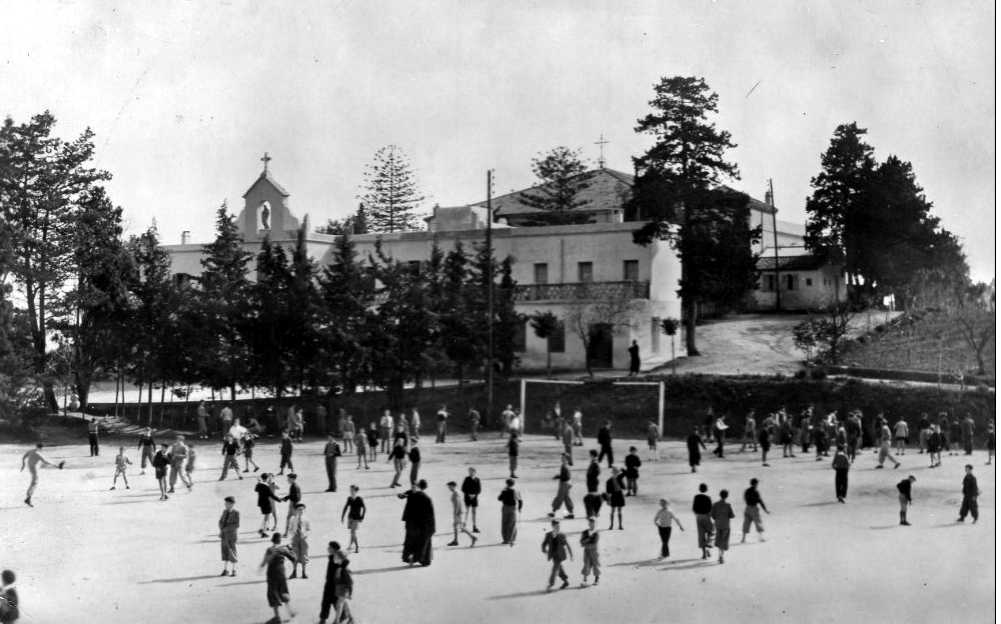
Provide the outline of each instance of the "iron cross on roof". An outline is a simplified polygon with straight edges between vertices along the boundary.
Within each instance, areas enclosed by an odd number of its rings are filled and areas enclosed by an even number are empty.
[[[263,156],[260,160],[264,163],[264,172],[266,173],[268,170],[268,163],[273,159],[269,156],[268,152],[265,152]]]
[[[599,141],[594,143],[594,144],[599,146],[599,156],[598,165],[600,169],[604,169],[605,164],[604,153],[604,146],[610,142],[605,139],[602,132],[602,134],[600,134]]]

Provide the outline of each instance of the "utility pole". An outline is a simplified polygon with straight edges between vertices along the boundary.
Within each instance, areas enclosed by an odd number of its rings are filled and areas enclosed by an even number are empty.
[[[779,253],[777,239],[777,210],[775,203],[772,178],[768,178],[768,186],[769,204],[773,210],[772,214],[773,226],[773,253],[775,265],[775,280],[776,296],[775,298],[776,312],[781,311],[781,297],[780,292],[781,290],[779,264]]]
[[[487,411],[485,415],[485,422],[492,422],[494,389],[494,299],[493,266],[492,231],[493,214],[492,207],[492,170],[487,170],[487,200],[486,204],[487,214],[486,242],[487,256],[486,276],[487,280],[487,331],[488,335],[487,380]]]

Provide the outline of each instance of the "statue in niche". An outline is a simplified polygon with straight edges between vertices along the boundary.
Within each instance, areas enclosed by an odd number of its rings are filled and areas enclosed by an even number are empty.
[[[265,201],[261,203],[259,211],[260,220],[260,225],[259,229],[264,230],[270,230],[271,228],[270,222],[271,212],[269,203]]]

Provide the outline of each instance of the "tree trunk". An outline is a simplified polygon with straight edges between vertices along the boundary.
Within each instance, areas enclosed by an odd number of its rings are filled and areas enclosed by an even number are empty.
[[[230,388],[231,402],[236,400],[236,396],[235,383],[231,383]]]
[[[688,299],[684,304],[687,311],[685,315],[685,331],[686,347],[688,356],[696,356],[701,355],[696,347],[696,336],[697,304],[694,299]]]
[[[151,380],[147,385],[147,397],[148,419],[148,426],[151,426],[152,422],[153,414],[152,393],[153,387],[153,383]]]
[[[89,390],[91,383],[91,374],[84,374],[79,371],[75,371],[74,374],[75,388],[81,412],[85,412],[86,408],[88,404]]]
[[[165,402],[166,382],[162,380],[161,385],[160,416],[160,420],[162,424],[164,414],[165,406]]]
[[[547,359],[547,377],[552,377],[551,356],[551,352],[548,346],[548,340],[547,342],[547,353],[546,351]]]
[[[119,394],[120,376],[120,372],[116,366],[115,373],[115,393],[114,402],[113,413],[116,418],[119,416]]]

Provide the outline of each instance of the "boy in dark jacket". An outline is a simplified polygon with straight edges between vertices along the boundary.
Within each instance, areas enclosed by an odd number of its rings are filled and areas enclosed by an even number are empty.
[[[568,557],[572,562],[573,558],[571,549],[565,535],[560,530],[560,520],[552,520],[551,525],[551,531],[546,533],[542,546],[542,552],[546,553],[548,559],[552,564],[547,591],[551,591],[558,575],[563,582],[560,589],[566,588],[569,584],[568,576],[563,568],[563,563]]]
[[[334,613],[333,622],[340,622],[345,616],[353,622],[349,606],[349,604],[353,591],[353,579],[348,568],[349,560],[341,549],[339,542],[331,541],[328,546],[328,564],[321,605],[320,624],[325,624],[327,618],[330,614],[330,608],[334,606]]]
[[[625,458],[625,473],[627,485],[627,496],[636,496],[638,492],[637,484],[639,476],[639,469],[642,463],[638,455],[636,447],[632,446],[629,449],[629,453]]]
[[[278,474],[280,475],[284,474],[285,467],[287,466],[291,473],[294,469],[291,458],[293,450],[293,445],[288,430],[283,430],[280,448],[280,469]]]
[[[4,570],[0,575],[0,581],[2,581],[2,588],[0,588],[0,623],[6,624],[16,622],[19,618],[19,600],[17,592],[14,586],[16,579],[15,573],[10,570]]]
[[[962,484],[962,490],[963,498],[957,522],[964,522],[967,514],[972,515],[974,524],[978,521],[979,512],[977,499],[980,493],[976,478],[973,474],[973,466],[968,463],[965,467],[966,472]]]

